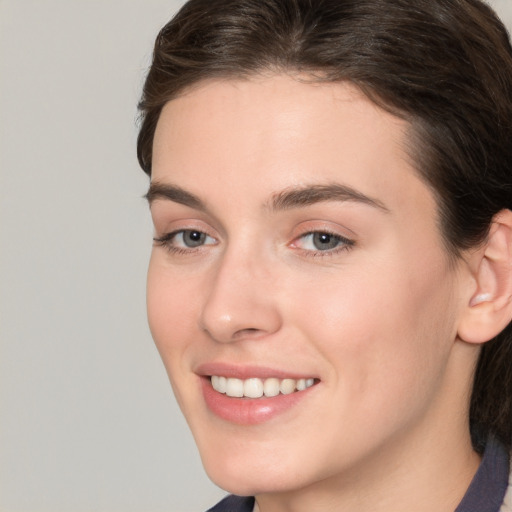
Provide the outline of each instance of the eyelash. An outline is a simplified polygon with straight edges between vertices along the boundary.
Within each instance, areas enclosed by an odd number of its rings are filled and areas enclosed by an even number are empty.
[[[354,247],[355,242],[340,235],[330,231],[323,229],[324,230],[312,231],[307,232],[294,239],[290,246],[300,251],[304,256],[313,258],[330,257],[334,256],[344,251],[348,251]],[[203,231],[192,229],[181,229],[163,235],[162,237],[157,237],[153,238],[154,243],[163,247],[171,253],[179,255],[189,255],[198,251],[208,245],[217,245],[211,243],[199,245],[195,247],[179,247],[172,244],[176,237],[181,234],[182,236],[186,233],[197,233],[213,239],[214,238]],[[342,245],[330,249],[322,250],[310,250],[297,247],[296,240],[302,240],[314,235],[327,235],[333,238]]]
[[[336,256],[342,252],[351,250],[355,246],[355,242],[338,234],[325,229],[322,230],[310,231],[303,234],[296,238],[291,245],[302,252],[303,256],[314,258],[323,258]],[[314,250],[303,249],[296,246],[296,241],[306,239],[306,237],[314,236],[315,235],[327,235],[335,239],[340,245],[331,249],[321,250],[320,249]]]
[[[213,239],[210,235],[198,229],[181,229],[163,235],[162,237],[154,237],[153,239],[154,243],[165,248],[168,251],[174,254],[181,255],[187,255],[195,252],[202,249],[206,245],[216,245],[214,244],[202,244],[195,247],[179,247],[173,244],[173,242],[178,235],[182,235],[186,233],[197,233]]]

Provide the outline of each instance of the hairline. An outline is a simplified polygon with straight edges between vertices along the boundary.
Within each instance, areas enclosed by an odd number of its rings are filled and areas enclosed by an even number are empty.
[[[248,81],[259,77],[264,78],[269,78],[273,76],[287,76],[301,83],[310,84],[349,84],[378,108],[405,122],[404,139],[402,144],[404,153],[416,175],[432,192],[436,206],[436,221],[442,241],[450,262],[454,266],[462,256],[460,248],[452,242],[443,218],[447,205],[445,199],[428,178],[429,173],[422,161],[422,155],[429,147],[420,142],[425,139],[420,136],[422,122],[430,122],[417,114],[405,111],[389,102],[374,88],[368,84],[361,83],[347,75],[337,77],[329,76],[329,71],[337,71],[334,67],[302,69],[294,66],[276,63],[249,70],[218,70],[210,72],[208,76],[200,77],[181,87],[168,96],[158,109],[156,122],[153,130],[151,143],[153,149],[154,138],[163,109],[172,101],[187,95],[211,83],[218,82],[225,82]],[[151,168],[147,174],[151,177]]]

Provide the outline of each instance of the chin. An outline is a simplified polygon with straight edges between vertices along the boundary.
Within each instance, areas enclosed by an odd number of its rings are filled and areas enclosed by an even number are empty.
[[[307,461],[309,457],[301,457],[297,454],[297,450],[286,446],[287,442],[278,444],[270,442],[246,443],[238,441],[233,441],[230,447],[219,445],[220,449],[211,449],[212,443],[204,450],[199,446],[204,468],[208,476],[213,483],[230,493],[242,496],[251,496],[263,494],[288,492],[298,488],[306,487],[318,479],[322,479],[322,475],[316,475],[313,467]]]
[[[296,475],[283,475],[284,471],[282,467],[277,471],[268,466],[258,469],[249,467],[244,471],[239,471],[220,466],[209,468],[205,467],[208,476],[213,483],[219,487],[232,494],[243,496],[249,496],[287,492],[302,486]]]

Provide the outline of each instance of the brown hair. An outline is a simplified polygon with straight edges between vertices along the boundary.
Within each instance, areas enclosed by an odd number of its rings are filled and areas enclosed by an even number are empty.
[[[478,245],[485,240],[494,215],[502,209],[512,209],[512,50],[506,29],[491,9],[479,0],[190,0],[160,32],[156,40],[153,58],[140,101],[141,123],[137,149],[140,166],[150,176],[154,132],[163,106],[191,86],[205,79],[234,77],[241,78],[267,71],[307,74],[316,81],[349,81],[357,86],[376,104],[411,122],[410,150],[419,174],[436,194],[443,237],[451,255],[456,258],[462,250]],[[512,443],[512,328],[510,324],[500,335],[483,346],[476,373],[470,409],[470,420],[475,447],[481,450],[480,441],[492,432],[510,447]]]

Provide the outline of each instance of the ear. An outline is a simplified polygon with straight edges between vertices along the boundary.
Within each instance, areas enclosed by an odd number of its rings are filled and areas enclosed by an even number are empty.
[[[492,339],[502,331],[512,321],[512,210],[503,210],[494,216],[487,240],[484,245],[470,255],[468,262],[474,280],[469,301],[460,319],[458,334],[460,339],[469,343],[483,343]]]

